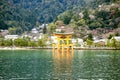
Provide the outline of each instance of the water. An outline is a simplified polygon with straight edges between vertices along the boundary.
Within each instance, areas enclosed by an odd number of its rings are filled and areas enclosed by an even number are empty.
[[[9,50],[1,50],[0,53],[0,80],[47,80],[45,79],[50,80],[119,80],[120,78],[120,51],[114,50],[115,51],[110,50],[108,51],[102,50],[104,51],[95,50],[91,50],[81,51],[83,50],[74,51],[74,53],[63,53],[65,54],[59,53],[52,53],[52,51],[50,50]]]

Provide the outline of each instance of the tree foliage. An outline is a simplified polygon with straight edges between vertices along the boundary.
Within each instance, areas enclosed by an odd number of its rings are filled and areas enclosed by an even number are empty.
[[[5,46],[5,40],[2,38],[0,38],[0,46]]]
[[[46,24],[44,24],[43,30],[43,34],[46,34],[47,32]]]
[[[93,41],[93,35],[91,33],[89,34],[88,35],[87,39]]]
[[[111,5],[112,2],[119,4],[117,0],[1,0],[0,3],[0,29],[9,29],[10,34],[21,34],[25,31],[29,31],[34,27],[39,27],[40,24],[45,23],[50,23],[53,21],[54,24],[59,21],[62,21],[63,23],[64,24],[72,26],[74,29],[75,27],[77,31],[73,31],[79,33],[80,31],[82,32],[81,28],[88,28],[92,30],[94,29],[101,28],[110,29],[114,29],[120,27],[120,21],[119,16],[120,18],[120,12],[119,7],[110,7]],[[55,27],[51,27],[48,32],[53,33],[53,32],[55,29]],[[109,6],[108,8],[110,8],[109,11],[106,11],[104,7],[106,4]],[[80,17],[79,13],[83,13],[83,18]],[[103,6],[103,7],[101,11],[99,8],[99,5]],[[90,17],[91,14],[96,18],[92,19]],[[44,26],[43,33],[46,33],[45,27]]]
[[[120,49],[120,41],[118,41],[113,37],[112,39],[108,39],[107,42],[107,46],[109,47],[113,47],[117,49]]]
[[[28,44],[29,47],[36,47],[37,46],[36,42],[32,41],[29,41]]]
[[[18,34],[25,32],[23,31],[28,31],[32,29],[35,25],[36,26],[38,27],[39,23],[41,24],[47,22],[45,23],[49,23],[53,21],[56,16],[65,11],[71,9],[73,9],[79,6],[80,7],[82,7],[85,2],[84,0],[69,0],[71,1],[67,0],[0,0],[0,29],[9,29],[7,28],[11,27],[15,29],[14,30],[16,30],[15,33],[13,30],[13,33],[14,33]],[[69,16],[65,15],[63,20],[65,24],[69,24],[71,17],[72,16]],[[20,27],[19,28],[18,32],[19,31],[21,32],[17,33],[17,31],[18,30],[14,28],[16,28]],[[11,33],[12,35],[12,31]],[[23,30],[20,30],[21,29]]]
[[[27,47],[28,45],[28,40],[24,38],[19,38],[14,40],[14,45],[18,47]]]
[[[6,46],[10,46],[8,47],[13,46],[13,42],[12,39],[9,39],[5,40],[4,45]]]
[[[48,27],[48,31],[51,35],[54,31],[55,33],[56,25],[54,23],[50,23]]]
[[[93,45],[93,41],[88,39],[86,40],[87,44],[87,45],[92,46]]]
[[[64,22],[64,24],[69,24],[72,18],[72,11],[65,11],[65,12],[61,14],[58,16],[58,20],[60,20]]]
[[[45,41],[44,41],[41,39],[39,39],[38,42],[38,46],[42,47],[46,46]]]

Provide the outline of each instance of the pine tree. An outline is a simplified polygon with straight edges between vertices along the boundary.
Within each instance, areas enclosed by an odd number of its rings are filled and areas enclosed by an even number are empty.
[[[47,32],[46,24],[44,24],[43,30],[43,34],[46,34]]]

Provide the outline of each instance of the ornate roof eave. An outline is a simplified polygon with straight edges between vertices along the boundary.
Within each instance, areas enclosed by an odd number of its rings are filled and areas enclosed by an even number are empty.
[[[73,34],[73,32],[65,33],[54,32],[53,34],[57,34],[64,35],[68,35],[71,34],[69,35]]]
[[[65,33],[60,33],[54,32],[53,35],[56,36],[60,36],[58,37],[63,36],[72,36],[73,34],[73,32]]]

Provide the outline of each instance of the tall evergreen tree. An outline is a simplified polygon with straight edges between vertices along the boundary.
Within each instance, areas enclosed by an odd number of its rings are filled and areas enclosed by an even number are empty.
[[[46,34],[47,32],[46,24],[44,24],[43,30],[43,34]]]

